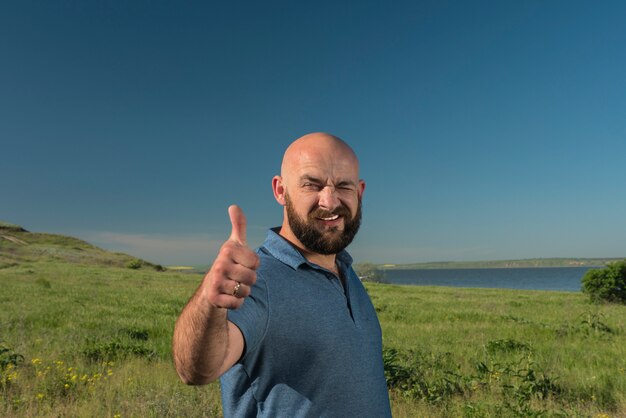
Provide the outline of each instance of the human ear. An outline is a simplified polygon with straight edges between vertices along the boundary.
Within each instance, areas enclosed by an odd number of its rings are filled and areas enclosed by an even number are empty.
[[[283,181],[282,177],[277,175],[273,177],[272,182],[272,187],[275,199],[280,205],[284,206],[286,205],[285,196],[286,190]]]
[[[364,180],[360,179],[358,185],[358,195],[361,199],[365,189],[365,187],[366,185]]]

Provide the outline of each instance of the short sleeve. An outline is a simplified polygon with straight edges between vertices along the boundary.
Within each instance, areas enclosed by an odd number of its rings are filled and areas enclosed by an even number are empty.
[[[253,351],[259,346],[265,335],[269,318],[269,301],[267,289],[267,284],[263,276],[257,271],[257,278],[256,282],[251,289],[251,293],[245,300],[241,308],[228,310],[228,319],[240,329],[243,335],[245,342],[245,350],[242,356],[243,359],[249,352]]]

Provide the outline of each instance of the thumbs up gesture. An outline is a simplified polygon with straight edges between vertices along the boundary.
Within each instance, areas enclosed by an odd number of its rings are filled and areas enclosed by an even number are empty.
[[[209,302],[215,307],[222,308],[236,309],[242,305],[244,300],[250,293],[250,288],[256,281],[256,270],[259,265],[259,256],[247,246],[246,235],[246,219],[241,208],[233,204],[228,209],[232,230],[230,237],[222,246],[215,261],[203,281],[204,292]]]

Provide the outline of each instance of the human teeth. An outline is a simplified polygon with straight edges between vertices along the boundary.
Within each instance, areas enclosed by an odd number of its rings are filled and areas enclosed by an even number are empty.
[[[334,216],[326,218],[320,218],[325,221],[330,221],[338,219],[339,217],[338,215],[334,215]]]

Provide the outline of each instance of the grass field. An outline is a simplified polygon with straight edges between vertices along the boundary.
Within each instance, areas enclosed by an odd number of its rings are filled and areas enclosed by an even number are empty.
[[[179,382],[171,362],[170,343],[175,319],[202,276],[169,271],[159,272],[151,265],[129,263],[128,256],[90,249],[77,241],[59,243],[49,237],[39,240],[29,233],[12,231],[10,236],[21,242],[0,239],[0,416],[31,417],[79,416],[84,417],[220,416],[219,386],[189,387]],[[401,286],[368,283],[368,289],[379,314],[384,334],[385,360],[394,417],[484,417],[501,416],[626,417],[626,306],[589,304],[582,294],[573,293]]]

